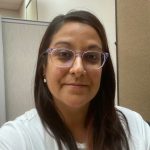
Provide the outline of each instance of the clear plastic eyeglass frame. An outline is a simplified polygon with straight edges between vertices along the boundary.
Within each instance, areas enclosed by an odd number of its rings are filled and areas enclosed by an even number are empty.
[[[91,52],[93,52],[92,50],[90,51],[90,50],[82,52],[77,52],[73,50],[65,49],[64,50],[71,52],[73,54],[73,58],[70,63],[67,64],[69,65],[58,65],[54,63],[57,67],[64,68],[69,68],[73,65],[74,61],[77,56],[80,56],[82,59],[83,61],[83,57],[86,53]],[[106,61],[109,56],[109,53],[105,52],[104,52],[93,51],[96,52],[102,54],[103,58],[103,62],[102,63],[99,67],[95,68],[94,67],[92,68],[91,66],[91,69],[99,69],[103,67]],[[52,54],[58,50],[62,48],[57,49],[59,48],[49,48],[45,51],[46,54],[47,52],[50,56],[52,63],[53,61]]]

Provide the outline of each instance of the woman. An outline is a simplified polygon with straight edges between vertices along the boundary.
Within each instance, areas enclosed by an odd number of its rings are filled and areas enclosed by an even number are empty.
[[[57,16],[50,24],[43,37],[39,50],[35,80],[34,93],[36,109],[31,110],[15,120],[15,121],[6,123],[0,130],[0,149],[5,150],[49,150],[62,150],[66,149],[71,150],[131,150],[150,150],[150,130],[148,126],[136,112],[120,107],[114,107],[115,85],[115,79],[114,72],[109,52],[106,35],[103,27],[99,20],[92,14],[86,11],[74,11],[64,15]]]

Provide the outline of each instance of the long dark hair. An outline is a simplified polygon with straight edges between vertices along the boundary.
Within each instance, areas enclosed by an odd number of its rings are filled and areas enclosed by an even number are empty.
[[[43,76],[44,68],[47,64],[47,55],[42,55],[46,51],[50,44],[54,34],[67,22],[73,21],[82,23],[87,24],[94,28],[98,34],[102,42],[102,50],[109,53],[109,50],[106,36],[105,31],[102,24],[94,15],[89,12],[80,10],[82,11],[72,11],[64,15],[60,15],[53,19],[46,31],[43,37],[39,50],[35,79],[34,92],[35,101],[35,105],[41,120],[45,128],[50,135],[52,133],[55,138],[57,143],[60,150],[62,150],[62,142],[66,146],[68,150],[77,150],[76,142],[71,132],[66,125],[63,120],[58,113],[58,111],[53,102],[52,96],[47,86],[43,81]],[[110,56],[103,68],[100,87],[98,92],[96,96],[91,100],[89,108],[87,115],[87,124],[90,122],[93,129],[92,132],[92,145],[91,149],[96,150],[122,150],[124,146],[125,150],[129,150],[129,146],[126,133],[120,120],[123,120],[124,124],[129,132],[128,124],[126,119],[124,115],[115,108],[114,100],[115,94],[115,77],[112,62]],[[92,118],[92,123],[91,121],[89,118]]]

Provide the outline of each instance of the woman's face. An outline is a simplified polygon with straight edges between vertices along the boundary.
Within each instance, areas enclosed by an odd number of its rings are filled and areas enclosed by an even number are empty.
[[[74,109],[78,109],[86,107],[88,107],[89,103],[96,94],[97,93],[100,86],[101,74],[102,70],[100,69],[88,69],[84,68],[83,64],[82,59],[80,56],[76,56],[72,66],[69,68],[61,68],[55,65],[51,60],[50,56],[49,55],[47,65],[44,73],[45,73],[46,78],[48,87],[53,97],[53,99],[57,107],[64,108]],[[63,48],[70,49],[74,51],[82,52],[86,50],[91,50],[94,48],[102,48],[102,45],[101,40],[94,28],[86,24],[81,23],[77,22],[68,22],[63,25],[53,37],[51,42],[49,46],[49,48]]]

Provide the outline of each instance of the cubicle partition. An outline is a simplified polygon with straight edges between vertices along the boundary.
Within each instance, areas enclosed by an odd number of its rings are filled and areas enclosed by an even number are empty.
[[[13,120],[17,116],[34,107],[33,91],[34,77],[37,56],[40,43],[42,37],[45,31],[48,24],[47,22],[41,22],[21,20],[8,18],[1,18],[0,23],[0,125],[9,120]]]

